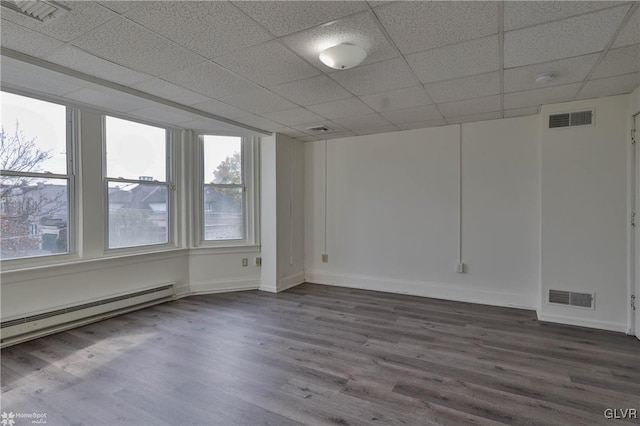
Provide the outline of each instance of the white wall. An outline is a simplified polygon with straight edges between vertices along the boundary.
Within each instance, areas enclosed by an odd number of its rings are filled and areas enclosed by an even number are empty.
[[[540,319],[621,331],[626,331],[627,323],[627,156],[627,123],[628,95],[552,105],[542,107],[540,123],[542,193],[541,228],[541,296]],[[595,310],[546,304],[548,289],[596,293]],[[548,129],[548,115],[553,113],[584,110],[594,108],[594,125],[556,129]]]
[[[538,281],[538,186],[536,117],[520,118],[462,125],[462,187],[463,195],[462,226],[463,260],[467,265],[467,274],[457,274],[454,269],[458,259],[460,166],[460,126],[450,126],[327,141],[327,251],[329,263],[320,262],[324,244],[324,141],[309,143],[306,148],[306,273],[307,281],[498,305],[535,307]]]

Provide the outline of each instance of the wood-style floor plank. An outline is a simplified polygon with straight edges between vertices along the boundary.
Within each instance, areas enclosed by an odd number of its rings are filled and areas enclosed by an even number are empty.
[[[479,305],[310,284],[304,284],[277,295],[255,291],[189,297],[2,350],[2,412],[47,413],[47,425],[362,425],[380,424],[407,425],[575,425],[612,424],[604,415],[605,409],[640,409],[640,340],[623,334],[538,322],[533,311]],[[617,419],[618,424],[640,424],[640,419]]]

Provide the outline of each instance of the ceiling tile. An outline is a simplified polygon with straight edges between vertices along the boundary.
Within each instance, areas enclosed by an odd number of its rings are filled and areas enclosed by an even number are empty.
[[[382,115],[394,124],[399,124],[423,121],[426,121],[442,119],[442,116],[435,105],[429,105],[427,106],[422,106],[399,110],[383,112]]]
[[[593,80],[588,81],[579,93],[576,99],[584,99],[610,96],[629,93],[640,85],[640,73],[633,73],[619,76]]]
[[[432,104],[433,103],[425,91],[418,86],[411,87],[363,96],[360,99],[365,103],[375,110],[380,112],[383,111],[404,109],[414,107]]]
[[[575,83],[566,85],[550,87],[539,89],[510,93],[504,95],[504,109],[514,109],[553,103],[565,102],[571,100],[575,95],[581,86],[581,83]]]
[[[319,59],[319,54],[325,49],[343,43],[352,44],[362,47],[368,54],[362,64],[363,65],[393,58],[399,55],[379,28],[370,12],[363,12],[358,14],[298,33],[286,37],[282,40],[295,52],[317,67],[327,72],[335,71],[322,63]]]
[[[332,78],[356,95],[364,95],[382,92],[416,85],[418,83],[411,71],[402,59],[399,58],[373,64],[337,72],[332,74]]]
[[[208,101],[201,103],[190,105],[194,108],[219,116],[230,119],[233,119],[247,115],[247,111],[242,110],[226,104],[222,102],[215,100],[208,100]]]
[[[196,65],[173,72],[162,76],[162,79],[170,81],[180,86],[184,87],[208,97],[217,98],[238,94],[257,89],[257,85],[243,78],[238,76],[218,65],[209,61],[205,61]]]
[[[252,91],[230,96],[220,100],[223,102],[244,110],[249,111],[255,114],[260,114],[277,111],[292,109],[296,107],[296,105],[274,93],[265,89],[260,88]]]
[[[450,123],[449,117],[463,116],[501,110],[501,96],[491,96],[467,100],[438,104],[438,107],[442,113]]]
[[[497,35],[490,37],[435,49],[407,56],[408,63],[422,82],[427,83],[494,71],[499,70],[499,44]]]
[[[446,45],[453,44],[498,33],[498,7],[497,2],[483,2],[479,1],[463,2],[431,1],[426,2],[412,1],[408,2],[394,2],[376,9],[375,12],[397,46],[404,54],[408,54]]]
[[[112,11],[96,3],[88,1],[75,1],[68,2],[68,6],[71,10],[52,21],[46,22],[40,22],[40,21],[6,8],[2,8],[2,19],[10,21],[65,42],[68,42],[112,19],[118,15]]]
[[[602,50],[607,46],[628,10],[629,5],[618,7],[550,23],[504,33],[504,66],[507,68],[543,62],[597,52]]]
[[[322,75],[277,86],[274,86],[271,90],[288,99],[298,104],[305,106],[333,101],[350,97],[350,93],[326,76]]]
[[[272,121],[256,115],[251,114],[246,116],[240,117],[234,120],[240,123],[266,131],[273,132],[275,129],[282,128],[282,124],[278,123]]]
[[[338,132],[330,133],[326,133],[322,135],[321,139],[327,140],[334,139],[344,138],[356,136],[356,133],[347,130],[347,131]]]
[[[360,100],[354,96],[350,98],[311,106],[308,107],[308,109],[326,118],[331,119],[348,117],[369,114],[374,112]]]
[[[623,2],[593,1],[508,1],[504,3],[504,26],[506,31],[539,24],[579,15],[621,4]]]
[[[234,53],[216,58],[215,62],[232,71],[264,86],[273,86],[318,75],[319,71],[312,67],[283,46],[277,40],[245,49]]]
[[[192,65],[202,61],[201,57],[124,18],[118,18],[90,32],[75,40],[72,44],[88,52],[97,56],[135,70],[148,73],[155,76],[160,75]]]
[[[0,42],[3,47],[37,57],[42,57],[63,44],[61,41],[39,33],[27,28],[18,25],[6,20],[2,19],[0,27]]]
[[[257,24],[234,6],[228,2],[216,1],[150,1],[126,14],[126,17],[208,58],[217,56],[264,42],[273,38]]]
[[[334,119],[333,121],[342,126],[350,130],[356,131],[356,132],[360,129],[379,127],[392,124],[380,114],[375,113],[362,116]]]
[[[590,78],[595,79],[631,73],[640,71],[640,45],[638,44],[628,46],[609,50],[600,63],[598,64]]]
[[[294,108],[296,109],[265,113],[262,116],[270,120],[281,123],[286,126],[293,126],[320,121],[322,121],[324,118],[304,108]]]
[[[394,125],[386,125],[386,126],[370,128],[362,129],[358,130],[356,133],[361,136],[373,134],[379,134],[393,132],[400,130],[398,126]]]
[[[492,73],[481,74],[450,80],[426,84],[425,88],[435,103],[458,101],[458,100],[475,98],[498,94],[500,93],[500,76],[499,72],[490,72]]]
[[[443,117],[440,119],[423,121],[410,123],[406,123],[398,124],[398,127],[403,130],[408,130],[426,128],[434,127],[443,125],[447,124]]]
[[[561,85],[583,81],[591,70],[599,57],[599,54],[592,54],[578,57],[560,60],[546,63],[506,69],[504,71],[504,91],[509,92],[520,91],[541,88],[541,84],[535,82],[535,77],[542,73],[551,72],[556,76],[551,82],[543,84],[542,87]]]
[[[322,24],[367,9],[366,3],[359,1],[276,1],[272,2],[258,1],[239,1],[234,3],[238,7],[276,36],[281,36]]]
[[[309,136],[303,132],[287,127],[284,127],[284,128],[275,129],[273,133],[280,133],[294,138],[298,137],[302,137]]]
[[[321,120],[316,122],[303,124],[304,125],[295,125],[290,127],[306,134],[322,137],[327,134],[332,133],[347,131],[348,129],[335,122],[328,120]],[[310,130],[310,128],[315,127],[319,127],[324,126],[330,130],[327,132],[321,132]]]
[[[463,116],[453,117],[447,118],[448,123],[451,124],[465,123],[472,122],[490,120],[502,118],[502,114],[499,110],[495,112],[490,112],[474,114]]]
[[[120,84],[129,86],[152,78],[150,75],[138,72],[114,63],[92,55],[70,45],[66,45],[57,50],[45,57],[46,60],[87,74]]]
[[[539,107],[536,106],[532,107],[528,107],[520,108],[505,110],[503,114],[504,118],[517,117],[521,116],[536,115],[538,114],[538,108]]]
[[[119,14],[123,14],[131,10],[136,7],[138,7],[146,3],[146,0],[141,1],[123,0],[105,0],[96,2],[110,9]]]
[[[155,78],[135,85],[132,87],[138,90],[175,102],[185,105],[191,105],[200,103],[209,100],[207,97],[166,81],[159,78]]]
[[[627,22],[618,36],[612,47],[615,48],[621,47],[633,44],[637,44],[640,43],[640,7],[635,10],[635,11]]]

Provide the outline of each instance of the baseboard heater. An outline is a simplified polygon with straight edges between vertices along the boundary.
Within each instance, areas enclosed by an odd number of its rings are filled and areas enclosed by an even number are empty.
[[[174,299],[175,289],[175,283],[165,283],[160,286],[104,299],[88,303],[6,321],[0,322],[0,344],[2,348],[47,335],[52,334],[146,307],[172,300]]]

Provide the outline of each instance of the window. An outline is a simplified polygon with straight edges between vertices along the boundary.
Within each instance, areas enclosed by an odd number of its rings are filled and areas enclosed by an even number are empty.
[[[242,240],[247,239],[247,227],[246,222],[247,202],[245,181],[246,177],[245,145],[246,141],[239,137],[206,135],[202,137],[203,167],[203,237],[204,241]]]
[[[72,200],[74,180],[72,157],[72,110],[62,105],[0,91],[2,111],[2,128],[0,136],[0,194],[1,206],[0,227],[0,260],[68,253],[72,251],[71,224]]]
[[[171,242],[171,222],[170,217],[171,195],[171,148],[170,133],[166,129],[106,116],[105,121],[106,169],[106,185],[108,212],[108,249],[163,244]]]

